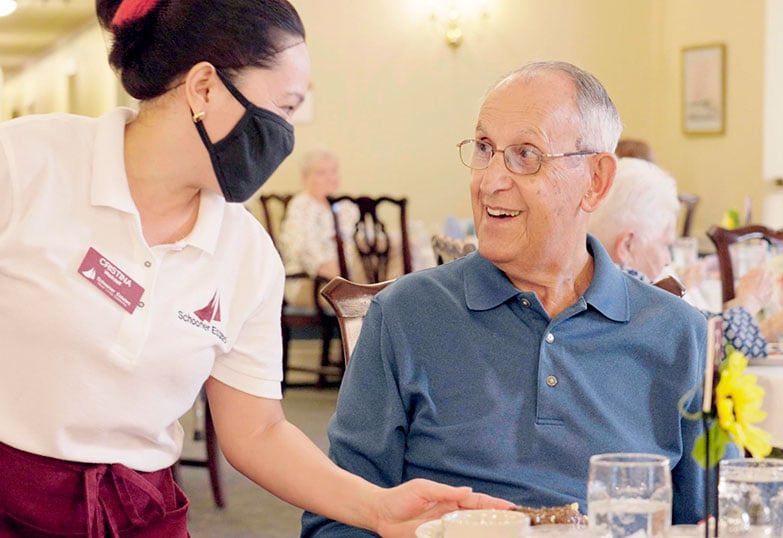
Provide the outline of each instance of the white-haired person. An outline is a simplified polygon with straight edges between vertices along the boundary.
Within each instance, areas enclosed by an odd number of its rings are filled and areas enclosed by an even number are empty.
[[[588,231],[600,241],[613,259],[621,268],[643,280],[653,282],[668,272],[672,272],[670,249],[676,238],[676,221],[680,206],[677,196],[677,187],[674,178],[655,164],[646,160],[626,157],[619,159],[614,183],[604,203],[590,215]],[[758,314],[771,299],[773,292],[773,277],[763,268],[756,268],[743,275],[737,286],[735,299],[725,304],[723,312],[724,341],[750,357],[765,357],[767,341],[783,328],[783,314],[773,315],[758,323]]]
[[[322,147],[313,147],[303,154],[301,165],[302,190],[290,200],[281,228],[279,248],[288,275],[305,273],[311,277],[321,277],[328,280],[340,274],[332,209],[328,198],[336,194],[340,184],[339,159],[333,151]],[[289,304],[300,306],[313,306],[312,279],[287,279],[284,296]],[[358,211],[353,204],[345,203],[339,205],[340,238],[348,237],[358,217]],[[356,257],[352,248],[345,248],[348,268],[354,266]],[[351,274],[354,279],[359,276]]]

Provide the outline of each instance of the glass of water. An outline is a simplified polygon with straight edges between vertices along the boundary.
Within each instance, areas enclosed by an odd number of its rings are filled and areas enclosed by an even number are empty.
[[[639,538],[663,538],[671,526],[672,500],[672,491],[670,465],[669,459],[661,455],[640,453],[596,454],[590,458],[588,485],[588,507],[589,525],[614,538],[628,537]]]
[[[719,483],[718,487],[719,499],[719,535],[723,537],[741,536],[745,537],[768,536],[783,537],[783,459],[771,459],[756,460],[748,458],[724,460],[719,463]]]

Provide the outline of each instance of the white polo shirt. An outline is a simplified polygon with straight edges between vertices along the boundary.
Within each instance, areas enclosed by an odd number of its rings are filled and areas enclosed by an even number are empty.
[[[0,124],[0,441],[24,451],[72,461],[122,464],[145,472],[171,466],[180,455],[184,433],[177,420],[190,408],[208,375],[242,391],[268,398],[280,398],[282,380],[280,314],[284,277],[283,266],[266,232],[241,204],[227,204],[222,197],[202,191],[197,224],[187,238],[174,244],[149,247],[143,237],[139,215],[130,195],[123,160],[124,125],[135,117],[131,109],[117,109],[97,119],[61,114],[25,117]]]

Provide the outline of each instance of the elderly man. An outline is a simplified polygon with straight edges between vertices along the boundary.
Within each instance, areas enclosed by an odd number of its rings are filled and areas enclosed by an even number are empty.
[[[586,512],[586,485],[590,455],[611,452],[647,452],[665,455],[671,459],[674,493],[674,522],[695,522],[702,514],[702,474],[690,454],[701,423],[681,417],[677,400],[701,382],[705,352],[706,320],[697,311],[678,298],[623,273],[586,229],[589,214],[600,204],[612,184],[616,166],[615,147],[622,127],[615,108],[598,79],[567,63],[532,63],[512,72],[492,87],[480,108],[474,137],[459,144],[462,163],[472,169],[471,198],[479,251],[448,264],[404,276],[374,298],[346,374],[329,431],[331,457],[342,466],[380,485],[392,485],[417,476],[455,484],[469,484],[476,490],[534,507],[575,502]],[[305,513],[302,536],[365,536],[369,534]],[[688,407],[699,406],[694,395]]]

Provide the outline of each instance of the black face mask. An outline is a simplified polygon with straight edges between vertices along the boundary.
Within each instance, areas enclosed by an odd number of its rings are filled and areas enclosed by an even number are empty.
[[[199,116],[194,114],[194,123],[210,156],[214,171],[226,201],[231,202],[245,202],[264,184],[293,149],[294,143],[293,126],[277,114],[253,105],[218,69],[217,74],[230,92],[246,109],[244,114],[233,129],[221,140],[216,143],[211,143]]]

